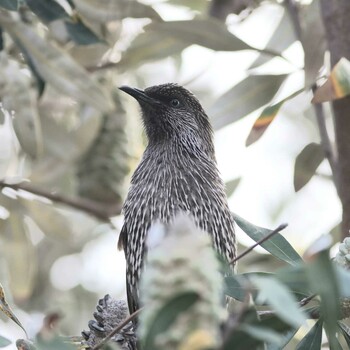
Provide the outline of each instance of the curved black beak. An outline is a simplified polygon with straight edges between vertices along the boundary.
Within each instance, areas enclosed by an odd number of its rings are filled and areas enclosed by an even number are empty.
[[[139,102],[142,102],[140,101],[150,104],[158,104],[161,103],[157,100],[147,95],[146,94],[144,91],[136,88],[134,88],[127,86],[123,86],[119,87],[119,89],[125,92],[133,97]]]

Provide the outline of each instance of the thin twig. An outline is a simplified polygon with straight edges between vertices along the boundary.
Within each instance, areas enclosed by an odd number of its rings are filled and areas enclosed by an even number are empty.
[[[249,307],[250,297],[251,290],[250,292],[249,287],[245,290],[245,294],[244,299],[237,311],[233,314],[233,313],[230,314],[224,330],[223,333],[223,347],[225,343],[229,338],[229,337],[238,327],[245,314]]]
[[[326,119],[324,111],[322,104],[314,104],[313,106],[315,111],[316,117],[317,122],[321,140],[321,145],[324,153],[330,165],[333,176],[335,186],[338,191],[339,186],[338,185],[338,179],[336,159],[330,140],[327,129],[325,121]],[[318,86],[315,85],[311,88],[314,94]]]
[[[10,188],[14,190],[23,190],[30,193],[46,198],[54,202],[66,205],[79,210],[87,213],[102,221],[110,223],[110,217],[120,214],[121,210],[121,206],[106,207],[107,206],[97,202],[83,198],[77,198],[67,197],[56,193],[52,193],[43,189],[38,188],[33,186],[28,183],[24,182],[13,184],[8,183],[4,181],[0,181],[0,188]]]
[[[232,260],[231,259],[230,264],[233,264],[240,259],[246,255],[259,245],[270,239],[270,238],[284,229],[289,225],[285,223],[280,225],[274,230],[269,233],[269,234],[262,238],[250,247],[244,251]]]
[[[299,18],[299,12],[298,5],[295,0],[285,0],[286,9],[290,15],[291,19],[293,23],[295,33],[298,40],[301,40],[302,33],[301,26]]]
[[[300,306],[302,307],[308,304],[312,299],[316,297],[316,294],[314,294],[312,295],[302,299],[299,303]]]
[[[123,328],[140,313],[143,309],[144,308],[141,308],[139,309],[133,313],[120,324],[111,331],[101,342],[94,346],[91,350],[96,350],[100,349],[117,333]]]

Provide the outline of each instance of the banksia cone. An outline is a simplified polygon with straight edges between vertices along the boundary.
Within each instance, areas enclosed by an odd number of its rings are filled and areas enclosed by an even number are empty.
[[[223,305],[222,286],[223,282],[219,269],[219,263],[213,250],[209,235],[197,228],[189,218],[181,215],[176,218],[173,223],[166,227],[160,224],[153,225],[149,233],[147,267],[142,277],[140,293],[141,301],[145,308],[141,313],[139,333],[141,341],[145,339],[152,323],[156,317],[159,310],[169,301],[176,296],[189,292],[195,292],[199,298],[189,309],[179,315],[175,321],[167,331],[156,336],[155,343],[158,349],[202,349],[216,346],[219,341],[219,326],[225,313]]]
[[[348,237],[344,239],[344,240],[339,246],[339,250],[336,256],[335,257],[335,262],[340,266],[350,271],[350,237]],[[350,298],[345,298],[341,299],[341,304],[340,308],[341,316],[342,319],[350,317]]]

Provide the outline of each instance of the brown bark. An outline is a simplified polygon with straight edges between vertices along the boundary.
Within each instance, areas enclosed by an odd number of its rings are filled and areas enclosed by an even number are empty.
[[[344,238],[349,236],[350,222],[350,97],[333,102],[334,122],[336,135],[337,157],[337,181],[338,191],[343,208],[342,233]],[[333,67],[343,56],[350,60],[350,0],[321,0],[320,2],[324,25],[325,26],[328,48],[331,54],[331,63]]]

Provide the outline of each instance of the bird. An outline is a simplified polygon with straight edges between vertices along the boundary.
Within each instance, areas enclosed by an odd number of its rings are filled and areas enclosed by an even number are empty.
[[[227,262],[231,262],[236,255],[235,223],[229,208],[225,188],[218,169],[215,154],[213,138],[213,130],[208,116],[195,95],[185,88],[175,83],[168,83],[149,87],[144,90],[123,85],[119,89],[136,99],[140,106],[143,125],[148,142],[140,162],[132,176],[130,186],[123,207],[124,221],[118,241],[118,248],[124,250],[126,261],[126,287],[130,315],[139,309],[139,281],[144,268],[144,262],[147,249],[145,243],[148,232],[153,223],[170,224],[178,213],[184,213],[192,217],[197,227],[209,234],[215,251]]]

